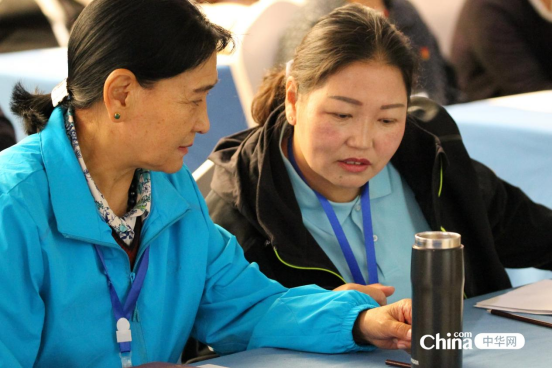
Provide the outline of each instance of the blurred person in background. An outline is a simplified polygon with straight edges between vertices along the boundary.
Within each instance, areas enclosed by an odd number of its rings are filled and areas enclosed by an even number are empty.
[[[460,88],[465,94],[468,100],[475,100],[552,89],[552,0],[466,0],[457,23],[452,46],[451,60],[456,70]]]
[[[293,58],[294,51],[306,34],[319,19],[333,10],[348,3],[357,3],[374,9],[382,13],[404,34],[409,38],[414,50],[419,56],[420,64],[417,82],[413,89],[413,93],[421,93],[441,104],[450,104],[456,102],[458,98],[458,94],[454,72],[441,53],[436,39],[431,32],[412,3],[407,0],[305,0],[304,5],[291,20],[288,27],[280,41],[274,65],[281,65]]]
[[[67,46],[70,28],[84,7],[91,0],[1,0],[0,5],[0,53],[63,46]]]

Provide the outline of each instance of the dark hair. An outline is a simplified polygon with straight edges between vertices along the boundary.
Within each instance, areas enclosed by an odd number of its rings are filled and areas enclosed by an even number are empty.
[[[68,72],[67,85],[71,101],[64,100],[63,104],[79,108],[87,108],[102,99],[105,80],[113,70],[123,68],[132,71],[141,85],[146,88],[152,87],[156,81],[173,77],[198,66],[208,59],[214,51],[220,51],[233,42],[231,34],[226,30],[209,22],[197,7],[187,0],[95,0],[86,7],[75,22],[68,44]],[[44,128],[53,110],[53,106],[49,94],[31,94],[24,89],[21,84],[17,84],[13,92],[11,106],[12,111],[23,118],[27,134],[36,133]]]
[[[409,40],[379,13],[369,8],[356,4],[351,4],[336,9],[318,21],[304,38],[296,50],[289,75],[293,76],[298,85],[299,93],[307,93],[323,85],[329,77],[348,65],[357,61],[375,61],[382,62],[400,69],[405,85],[408,99],[411,93],[418,61],[416,55],[411,49]],[[259,125],[263,125],[270,114],[274,109],[285,101],[285,91],[286,73],[285,68],[280,67],[269,72],[265,77],[252,103],[252,116]]]

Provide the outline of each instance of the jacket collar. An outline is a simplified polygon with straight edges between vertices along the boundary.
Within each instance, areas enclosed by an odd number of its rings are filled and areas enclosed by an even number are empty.
[[[178,175],[183,174],[182,171],[188,171],[184,166],[178,174],[167,174],[160,172],[151,172],[152,194],[151,210],[150,215],[145,222],[142,231],[142,244],[146,245],[153,241],[160,233],[163,230],[183,217],[191,208],[191,206],[181,193],[169,179],[174,175]],[[190,182],[192,181],[190,174]]]
[[[320,203],[314,191],[304,181],[295,170],[290,162],[280,150],[280,155],[285,164],[286,170],[292,184],[295,196],[300,206],[303,217],[316,224],[320,230],[329,234],[333,234],[333,229],[327,227],[327,221],[325,216],[320,216]],[[387,196],[392,193],[390,174],[387,164],[375,177],[370,180],[370,190],[369,195],[371,200]],[[360,196],[358,196],[350,202],[344,203],[338,203],[330,202],[341,225],[346,221],[360,201]]]
[[[412,97],[407,120],[404,137],[397,151],[391,161],[411,188],[426,219],[433,230],[440,230],[442,226],[440,203],[440,196],[445,171],[448,165],[448,160],[444,146],[461,142],[461,137],[456,125],[444,108],[429,99],[418,97]]]
[[[100,217],[80,166],[75,155],[65,131],[64,120],[65,109],[58,107],[53,112],[45,129],[39,133],[43,160],[48,181],[52,206],[58,230],[64,236],[95,244],[118,246],[112,236],[111,228]],[[166,226],[184,215],[189,205],[163,173],[152,173],[152,205],[151,212],[143,227],[142,244],[146,244],[155,238]]]

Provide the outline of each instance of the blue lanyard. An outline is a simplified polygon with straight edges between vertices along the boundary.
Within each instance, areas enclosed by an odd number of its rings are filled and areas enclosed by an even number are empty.
[[[364,285],[369,284],[378,283],[377,267],[373,235],[369,191],[369,181],[363,188],[361,195],[361,202],[364,236],[366,253],[368,270],[368,284],[364,279],[349,243],[336,215],[330,203],[325,197],[315,190],[311,188],[317,197],[332,227],[352,275],[355,283]],[[292,135],[288,141],[288,155],[291,162],[296,171],[305,183],[308,184],[298,166],[293,153],[292,140]]]
[[[138,267],[135,278],[124,305],[121,302],[113,285],[106,266],[103,255],[98,245],[94,245],[96,251],[103,267],[107,279],[114,317],[118,327],[120,319],[126,319],[126,321],[130,321],[132,313],[136,306],[138,298],[142,289],[144,280],[149,266],[149,246],[145,251]],[[119,342],[120,353],[131,353],[131,341]],[[130,329],[128,332],[130,338]]]

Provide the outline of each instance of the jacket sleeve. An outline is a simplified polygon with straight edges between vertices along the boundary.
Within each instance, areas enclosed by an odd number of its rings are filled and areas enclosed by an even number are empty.
[[[286,289],[275,281],[269,279],[260,272],[256,264],[250,264],[245,260],[243,253],[234,236],[211,222],[203,199],[199,198],[209,230],[209,250],[206,280],[203,295],[192,333],[195,337],[213,347],[217,352],[222,354],[262,347],[274,347],[325,353],[336,353],[372,349],[372,346],[360,346],[355,343],[352,336],[353,325],[359,313],[363,310],[379,306],[372,298],[356,291],[336,292],[327,291],[316,286],[308,286],[292,289]]]
[[[497,177],[489,168],[476,161],[472,161],[478,178],[479,184],[487,210],[488,219],[492,229],[496,248],[504,267],[515,268],[534,267],[552,270],[552,214],[552,210],[542,205],[535,203],[522,191]]]
[[[43,279],[43,264],[39,233],[27,208],[11,195],[3,194],[0,198],[0,324],[0,367],[32,367],[38,353],[44,321],[45,311],[44,303],[40,295],[40,290]]]

